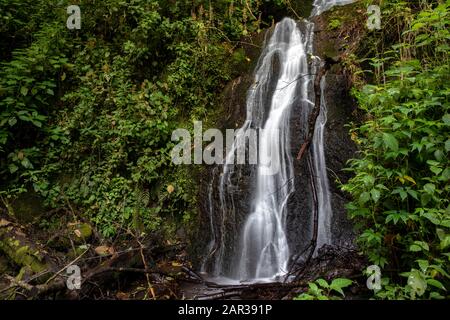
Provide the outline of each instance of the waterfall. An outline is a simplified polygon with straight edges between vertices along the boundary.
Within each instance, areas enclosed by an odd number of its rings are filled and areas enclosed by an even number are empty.
[[[320,85],[321,95],[320,108],[320,112],[315,125],[315,130],[312,144],[313,162],[316,188],[318,201],[318,235],[316,247],[316,250],[326,244],[331,244],[331,219],[332,215],[331,200],[326,165],[324,146],[324,136],[325,126],[327,119],[327,109],[325,96],[326,90],[326,77],[322,77]]]
[[[301,91],[297,92],[297,82],[300,77],[308,77],[307,44],[310,34],[304,36],[298,28],[295,21],[291,19],[285,19],[277,25],[263,54],[255,79],[257,86],[253,92],[264,89],[271,70],[275,55],[280,69],[277,82],[272,97],[267,118],[263,126],[264,129],[259,137],[259,152],[260,162],[257,169],[256,180],[256,190],[252,200],[254,208],[244,225],[236,256],[237,262],[233,277],[239,279],[257,279],[272,278],[277,275],[281,275],[286,272],[290,254],[285,230],[286,214],[286,206],[289,195],[293,192],[293,164],[290,152],[289,129],[290,109],[298,93],[303,99],[307,98],[307,86],[302,86]],[[248,105],[258,108],[264,107],[261,101],[249,94]],[[276,172],[267,173],[265,165],[270,160],[278,166]],[[255,106],[255,102],[260,104]]]
[[[357,0],[315,0],[313,4],[313,10],[311,16],[319,15],[337,5],[344,5],[349,4],[356,1]]]
[[[206,263],[213,256],[210,273],[216,281],[252,282],[263,281],[272,281],[285,274],[288,270],[291,256],[286,228],[287,206],[289,198],[294,191],[294,172],[290,136],[290,122],[291,110],[294,104],[300,106],[302,123],[307,123],[308,116],[314,105],[314,89],[312,83],[320,60],[313,56],[313,45],[314,23],[307,21],[303,21],[304,27],[300,29],[295,21],[289,18],[285,18],[277,24],[267,41],[256,66],[253,84],[247,93],[246,106],[246,119],[237,132],[233,143],[227,154],[217,186],[219,198],[220,212],[218,221],[212,201],[213,179],[208,187],[209,201],[209,210],[212,238],[208,246],[209,254],[203,265],[202,270],[207,270]],[[321,109],[315,125],[311,150],[313,177],[317,192],[318,210],[318,236],[316,249],[325,244],[331,244],[331,222],[332,216],[331,199],[328,182],[324,146],[324,134],[327,117],[327,108],[325,99],[326,83],[325,77],[321,81]],[[232,232],[225,227],[228,221],[239,223],[233,196],[239,189],[233,178],[240,175],[240,169],[234,164],[236,151],[242,147],[250,149],[245,138],[252,129],[261,129],[258,142],[258,163],[251,176],[251,193],[245,195],[249,202],[249,210],[240,226],[238,224]],[[348,0],[315,0],[312,16],[319,14],[335,5],[353,2]],[[267,170],[268,163],[275,166],[275,170]],[[302,137],[295,137],[297,142]]]

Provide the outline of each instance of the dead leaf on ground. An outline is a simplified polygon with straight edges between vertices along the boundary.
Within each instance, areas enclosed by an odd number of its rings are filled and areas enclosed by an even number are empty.
[[[0,227],[9,226],[7,225],[11,224],[11,222],[6,220],[7,219],[0,219]]]
[[[130,296],[128,293],[122,292],[118,292],[116,295],[117,299],[122,300],[129,300]]]
[[[95,252],[99,255],[103,255],[114,254],[115,251],[114,250],[112,247],[106,246],[102,245],[104,246],[99,246],[94,249]]]

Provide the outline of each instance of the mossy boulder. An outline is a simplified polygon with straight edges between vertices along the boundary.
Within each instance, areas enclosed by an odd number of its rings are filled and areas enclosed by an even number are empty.
[[[12,203],[11,207],[13,211],[14,217],[21,223],[27,223],[32,222],[42,216],[46,211],[43,201],[42,197],[33,191],[28,191],[18,196]]]
[[[367,18],[366,11],[363,3],[359,2],[343,6],[336,6],[329,10],[318,16],[314,17],[313,21],[315,24],[315,54],[323,58],[329,58],[333,60],[337,60],[343,55],[347,55],[356,51],[362,40],[367,35],[367,30],[365,26],[365,22]]]
[[[75,243],[79,243],[86,242],[92,235],[93,231],[92,226],[87,223],[83,223],[77,222],[75,223],[70,223],[68,224],[68,228],[70,235],[71,240],[72,238]]]
[[[51,268],[51,264],[47,256],[47,253],[37,245],[28,240],[19,226],[11,224],[0,228],[0,252],[3,252],[9,259],[12,263],[21,267],[28,267],[33,272],[37,273]]]

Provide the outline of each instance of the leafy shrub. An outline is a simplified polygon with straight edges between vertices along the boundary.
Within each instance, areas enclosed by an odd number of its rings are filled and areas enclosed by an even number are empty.
[[[352,138],[360,146],[360,157],[352,160],[349,169],[355,176],[342,188],[353,196],[354,200],[348,206],[350,217],[355,220],[360,231],[358,242],[373,264],[395,271],[390,273],[386,271],[383,288],[376,296],[383,298],[444,298],[450,285],[449,265],[450,253],[450,217],[449,188],[450,170],[449,166],[450,134],[449,93],[450,69],[448,53],[450,0],[438,5],[432,4],[424,6],[416,13],[404,3],[395,3],[398,11],[411,12],[411,18],[400,38],[400,42],[374,59],[373,63],[382,63],[386,69],[377,83],[353,90],[361,107],[367,114],[367,120],[360,126],[351,130]]]
[[[315,281],[308,284],[309,287],[307,292],[301,294],[293,300],[340,300],[341,298],[332,293],[339,293],[343,297],[345,297],[343,289],[351,285],[354,281],[344,278],[336,278],[330,283],[323,279],[318,279]]]
[[[234,53],[242,36],[259,30],[263,3],[259,1],[232,2],[226,1],[156,1],[136,0],[80,1],[82,30],[68,30],[65,25],[67,1],[54,4],[43,1],[28,1],[22,6],[15,0],[0,0],[0,31],[3,45],[12,44],[2,58],[0,86],[0,196],[7,209],[18,194],[34,188],[50,208],[72,208],[95,223],[104,236],[110,237],[132,226],[141,231],[171,230],[171,221],[187,222],[195,210],[196,190],[193,180],[196,170],[173,166],[170,157],[172,129],[189,126],[192,120],[206,120],[209,110],[216,107],[216,98],[227,81],[235,76],[237,59]],[[148,201],[141,201],[143,193],[148,194]]]

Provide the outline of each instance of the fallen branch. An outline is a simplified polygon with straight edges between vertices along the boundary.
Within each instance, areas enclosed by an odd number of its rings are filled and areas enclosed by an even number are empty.
[[[320,113],[321,101],[321,86],[320,86],[322,78],[327,72],[333,62],[327,59],[326,58],[322,67],[321,67],[314,80],[314,87],[315,97],[314,106],[309,116],[308,123],[308,131],[305,140],[300,149],[297,156],[297,160],[301,160],[308,149],[312,141],[314,134],[316,121]]]
[[[297,156],[297,160],[301,160],[309,148],[314,136],[316,123],[318,117],[320,113],[322,99],[321,80],[325,76],[333,61],[326,59],[322,67],[321,67],[314,80],[314,88],[315,96],[314,107],[309,116],[308,123],[308,132],[304,142],[301,147]],[[310,250],[307,258],[302,267],[295,270],[292,270],[297,261],[294,261],[285,279],[285,282],[291,275],[295,275],[295,279],[297,280],[301,277],[313,255],[316,249],[318,233],[318,198],[316,185],[316,181],[313,170],[313,165],[310,157],[307,158],[307,166],[309,174],[313,200],[313,213],[314,217],[312,238],[310,243],[304,251]],[[300,254],[296,260],[299,258],[304,254]]]

